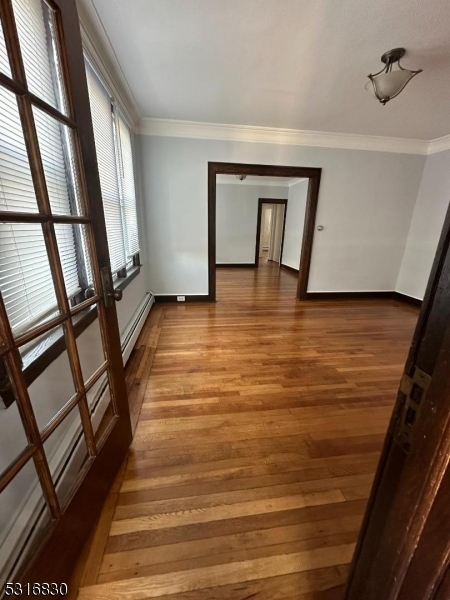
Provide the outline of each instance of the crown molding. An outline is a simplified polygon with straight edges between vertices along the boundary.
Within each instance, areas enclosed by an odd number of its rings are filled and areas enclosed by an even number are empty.
[[[143,118],[140,122],[137,132],[145,135],[205,139],[304,146],[340,149],[363,150],[397,153],[427,155],[429,142],[425,140],[333,133],[288,129],[208,123],[165,119]]]
[[[103,78],[125,116],[129,124],[135,132],[140,121],[140,116],[137,104],[132,93],[102,22],[96,10],[92,0],[76,0],[84,50]]]
[[[431,155],[445,151],[450,150],[450,134],[442,137],[434,139],[429,142],[428,150],[428,154]]]

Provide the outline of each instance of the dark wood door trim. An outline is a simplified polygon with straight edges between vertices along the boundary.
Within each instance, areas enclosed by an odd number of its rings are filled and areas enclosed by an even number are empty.
[[[261,222],[262,210],[263,204],[281,204],[285,206],[283,225],[282,236],[281,248],[280,255],[280,267],[284,245],[284,240],[286,220],[287,208],[288,199],[271,199],[259,198],[258,201],[257,226],[256,234],[255,255],[255,259],[254,266],[257,268],[259,264],[259,250],[261,231]]]
[[[308,178],[309,182],[300,264],[297,292],[297,299],[302,300],[307,299],[307,292],[312,252],[312,248],[322,168],[307,167],[248,164],[239,163],[209,162],[208,167],[208,300],[214,302],[216,298],[216,174],[235,174],[300,178]]]

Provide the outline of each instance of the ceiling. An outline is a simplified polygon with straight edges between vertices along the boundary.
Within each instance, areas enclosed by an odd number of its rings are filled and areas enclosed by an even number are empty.
[[[97,0],[92,0],[142,116],[147,117],[340,133],[386,136],[429,140],[450,134],[450,7],[447,0],[263,0]],[[403,45],[408,50],[403,62],[405,67],[425,69],[399,96],[384,107],[365,89],[367,74],[381,69],[380,56],[384,51]]]

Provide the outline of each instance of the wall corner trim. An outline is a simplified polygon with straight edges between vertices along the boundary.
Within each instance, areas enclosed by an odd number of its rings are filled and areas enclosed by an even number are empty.
[[[450,150],[450,135],[448,135],[429,141],[428,154],[431,155],[449,150]]]

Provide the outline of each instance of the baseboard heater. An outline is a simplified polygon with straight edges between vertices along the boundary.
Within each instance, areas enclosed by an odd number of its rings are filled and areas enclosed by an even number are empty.
[[[121,344],[123,363],[126,364],[132,351],[143,326],[152,306],[155,302],[155,295],[149,291],[144,298],[141,304],[131,320],[131,324],[124,334]]]

